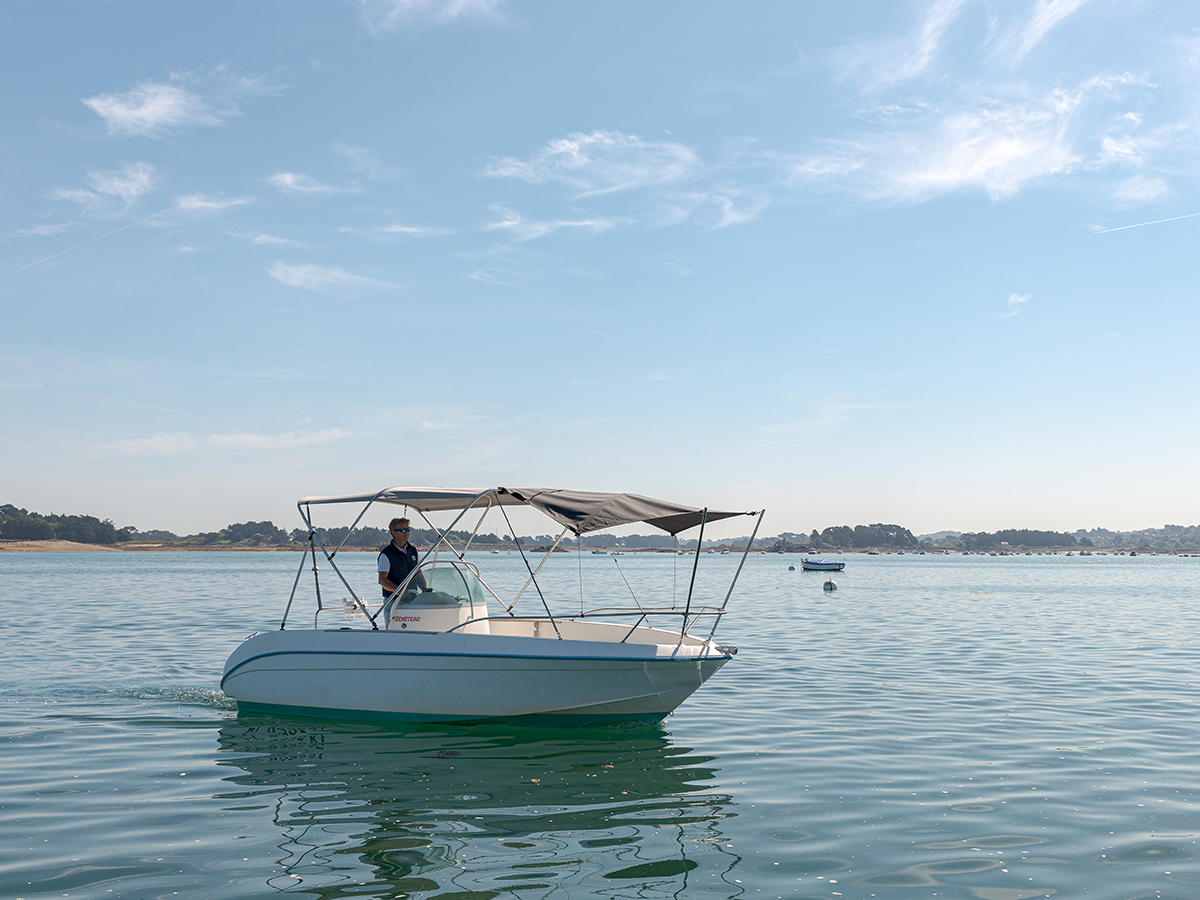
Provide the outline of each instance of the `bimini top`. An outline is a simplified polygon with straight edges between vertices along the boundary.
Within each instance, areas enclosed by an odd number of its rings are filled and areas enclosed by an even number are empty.
[[[502,505],[524,505],[534,507],[575,534],[580,535],[620,525],[642,522],[673,535],[699,525],[703,519],[709,522],[741,515],[754,515],[757,511],[735,512],[708,510],[706,520],[701,509],[629,493],[611,493],[532,488],[453,489],[428,487],[391,487],[378,492],[339,496],[301,498],[298,502],[300,506],[335,503],[382,502],[408,506],[422,512],[460,510],[475,506]]]

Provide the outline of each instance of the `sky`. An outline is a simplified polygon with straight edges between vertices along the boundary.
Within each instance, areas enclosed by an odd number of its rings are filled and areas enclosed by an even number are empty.
[[[296,526],[295,499],[401,485],[553,487],[629,491],[714,509],[766,509],[764,533],[878,522],[931,530],[1140,528],[1200,522],[1197,238],[1200,232],[1200,4],[1149,0],[934,0],[930,2],[533,2],[529,0],[343,0],[246,2],[14,1],[0,6],[0,303],[0,503],[188,534],[251,519]]]

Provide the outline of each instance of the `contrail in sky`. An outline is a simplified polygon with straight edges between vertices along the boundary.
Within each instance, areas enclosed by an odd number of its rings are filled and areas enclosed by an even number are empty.
[[[1164,219],[1107,229],[1094,232],[1094,234],[1101,234],[1139,227],[1184,219],[1193,217],[1200,216],[1200,213],[1193,213]]]
[[[9,273],[2,277],[7,278],[64,254],[97,241],[154,218],[176,208],[172,206],[137,221],[128,224],[105,234],[96,237],[77,245],[63,250],[22,267]]]

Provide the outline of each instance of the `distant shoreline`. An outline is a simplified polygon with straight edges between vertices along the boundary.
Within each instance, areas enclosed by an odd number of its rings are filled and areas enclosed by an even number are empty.
[[[305,546],[210,546],[180,545],[167,543],[157,544],[126,543],[106,545],[54,540],[39,540],[35,541],[0,541],[0,552],[46,552],[79,551],[112,552],[144,551],[157,552],[205,552],[222,551],[245,552],[301,552]],[[343,547],[340,552],[377,552],[379,548],[371,547]]]
[[[306,544],[276,546],[228,546],[181,545],[170,543],[123,543],[110,545],[90,544],[57,540],[13,541],[0,540],[0,552],[124,552],[135,551],[158,552],[283,552],[292,553],[305,551]],[[1200,553],[1188,551],[1153,550],[1105,549],[1058,548],[1051,550],[1034,551],[1032,555],[1104,556],[1111,555],[1199,557]],[[909,550],[900,552],[883,550],[815,551],[811,550],[773,551],[755,549],[755,554],[802,555],[821,556],[822,554],[843,556],[860,555],[924,555],[919,551]],[[985,551],[963,551],[956,549],[940,548],[928,551],[930,555],[1003,556],[1018,556],[1031,555],[1023,552],[1006,551],[998,554]],[[621,554],[668,553],[676,552],[654,548],[626,548],[616,552]],[[376,546],[344,546],[338,552],[376,553],[380,548]],[[739,549],[724,551],[705,550],[704,555],[716,553],[736,554],[743,551]],[[528,552],[545,553],[546,547],[531,547]],[[472,552],[488,552],[491,547],[477,547]],[[683,555],[693,555],[695,550],[687,550]]]

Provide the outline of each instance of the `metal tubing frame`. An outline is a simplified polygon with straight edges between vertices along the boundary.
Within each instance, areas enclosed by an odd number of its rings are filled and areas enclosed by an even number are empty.
[[[285,630],[286,624],[293,601],[294,601],[299,581],[303,574],[304,567],[307,560],[308,553],[312,545],[310,532],[310,540],[305,546],[301,561],[293,586],[280,626],[280,631]]]
[[[625,635],[619,643],[625,643],[630,636],[635,632],[642,622],[646,620],[646,616],[644,613]]]
[[[478,533],[486,517],[490,512],[496,499],[494,494],[488,494],[488,505],[484,510],[471,535],[463,549],[462,553],[458,554],[462,560]]]
[[[536,580],[536,571],[531,568],[522,548],[519,539],[501,504],[501,511],[504,516],[522,559],[530,573],[530,579],[518,594],[511,605],[506,608],[511,618],[512,610],[530,583],[533,583],[541,599],[548,618],[555,630],[558,639],[562,639],[557,623],[549,609],[548,604]],[[538,567],[538,572],[570,529],[565,526],[558,538],[547,552]]]
[[[702,517],[700,525],[700,529],[695,556],[688,594],[685,606],[682,635],[687,633],[687,620],[694,588],[694,584],[697,572],[699,559],[701,554],[703,535],[706,522],[708,509],[705,507],[702,512]]]
[[[331,565],[340,580],[350,593],[357,604],[371,623],[373,630],[379,630],[376,620],[379,614],[386,607],[386,603],[374,616],[371,615],[364,602],[358,595],[341,572],[331,554],[320,539],[311,521],[310,516],[305,513],[304,504],[297,503],[297,507],[303,520],[309,528],[311,540],[315,542]],[[483,491],[474,498],[460,513],[445,532],[439,532],[439,541],[444,540],[445,536],[469,509],[473,508],[476,503],[482,497],[494,491]],[[402,585],[386,599],[391,602],[412,579],[421,565],[433,551],[432,547],[419,562]],[[359,521],[366,511],[384,491],[380,491],[371,499],[355,521]],[[438,541],[434,542],[433,548],[437,546]],[[320,610],[320,602],[317,606]],[[314,565],[315,563],[315,552],[314,554]]]
[[[635,625],[633,631],[637,628],[642,618],[647,618],[651,615],[682,615],[682,611],[675,607],[669,608],[635,610],[631,609],[611,608],[594,610],[564,618],[565,623],[593,617],[624,617],[639,616],[639,623]],[[542,621],[544,617],[532,616],[489,616],[466,621],[447,629],[444,633],[450,633],[475,623],[494,620],[507,622],[516,621]],[[704,616],[722,616],[726,614],[722,610],[712,607],[697,607],[697,618]],[[552,617],[545,617],[554,622]]]
[[[435,551],[439,543],[444,541],[452,553],[458,554],[448,542],[447,535],[464,515],[472,508],[479,499],[490,494],[494,494],[494,489],[490,489],[475,496],[444,531],[439,530],[425,515],[423,511],[416,510],[422,517],[438,534],[437,538],[405,579],[385,600],[384,604],[374,617],[367,614],[375,630],[377,630],[376,619],[402,592],[418,573],[421,567]]]
[[[370,507],[375,501],[384,491],[382,490],[373,497],[367,503],[351,525],[343,538],[330,556],[335,556],[340,551],[354,529]]]
[[[653,615],[682,616],[684,612],[677,607],[649,608],[634,609],[619,607],[612,608],[597,608],[582,614],[569,617],[564,621],[572,621],[579,618],[587,618],[603,616],[610,616],[625,617],[639,615],[649,616]],[[706,606],[699,606],[697,610],[696,616],[719,615],[727,614],[719,608]]]
[[[643,608],[641,604],[624,574],[619,564],[615,557],[611,557],[630,593],[639,609]]]
[[[319,546],[324,556],[330,563],[338,577],[367,617],[371,620],[374,627],[374,621],[370,616],[362,599],[357,594],[354,589],[344,577],[330,553],[320,539],[308,515],[306,515],[302,504],[298,503],[297,507],[310,532],[310,541]],[[318,609],[321,608],[318,585]],[[315,572],[316,563],[315,551],[313,555]]]
[[[541,569],[562,540],[569,531],[568,527],[564,527],[558,538],[544,556],[536,569],[532,570],[529,578],[518,593],[510,607],[506,606],[510,613],[520,599],[531,583],[536,585],[535,579],[536,575]],[[518,545],[519,550],[519,542],[514,536],[514,540]]]
[[[765,515],[765,509],[761,509],[757,516],[757,521],[745,549],[725,598],[720,608],[722,615],[731,596],[743,566],[749,553],[760,526]],[[708,640],[711,640],[720,621],[720,615],[714,621],[713,626],[709,633]]]
[[[554,628],[558,638],[562,639],[555,619],[536,581],[536,575],[571,528],[565,527],[535,570],[530,567],[516,534],[495,495],[495,489],[489,489],[478,494],[467,504],[444,531],[433,525],[421,510],[416,510],[438,535],[432,546],[419,561],[401,585],[385,599],[379,610],[372,616],[363,599],[359,597],[340,570],[333,557],[341,548],[351,532],[369,508],[385,491],[379,491],[371,498],[332,553],[326,548],[311,520],[311,509],[306,513],[306,504],[297,503],[298,511],[309,530],[309,542],[306,548],[281,625],[282,631],[287,619],[308,552],[312,551],[315,580],[318,571],[315,548],[319,547],[337,575],[363,613],[372,624],[372,630],[378,630],[377,617],[387,608],[412,580],[440,543],[444,543],[461,561],[466,562],[462,554],[458,553],[448,541],[448,534],[467,512],[483,497],[488,497],[488,505],[476,526],[468,545],[474,537],[486,516],[493,506],[499,506],[519,551],[530,573],[530,577],[511,605],[505,605],[498,595],[475,573],[478,580],[498,602],[505,606],[510,618],[519,618],[512,615],[512,610],[530,584],[534,584],[542,600],[548,619]],[[660,610],[649,610],[643,609],[634,594],[640,610],[626,612],[614,609],[604,614],[609,615],[638,615],[644,618],[648,615],[683,615],[683,627],[680,636],[680,643],[690,629],[686,622],[690,614],[690,606],[708,511],[706,506],[703,512],[692,576],[686,605],[681,614],[676,607]],[[725,613],[725,609],[765,514],[765,509],[758,512],[758,520],[746,547],[722,606],[715,611],[710,607],[697,608],[697,620],[704,615],[714,615],[716,620],[707,640],[711,639],[721,618]],[[603,611],[598,609],[570,619],[585,618]],[[322,608],[318,581],[316,586],[318,601],[318,614]],[[501,619],[505,617],[486,617],[468,620],[472,622],[486,621],[492,618]],[[641,618],[630,633],[640,625]],[[448,630],[457,630],[461,625]]]

